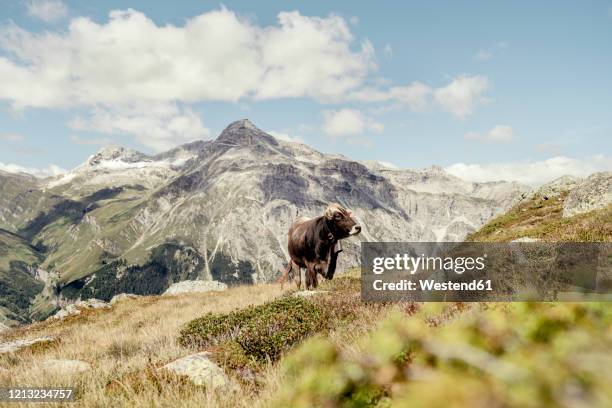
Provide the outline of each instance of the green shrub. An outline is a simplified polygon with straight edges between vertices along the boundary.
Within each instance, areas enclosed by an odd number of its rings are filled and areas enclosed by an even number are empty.
[[[241,328],[236,340],[243,348],[247,354],[262,362],[268,359],[275,361],[280,357],[282,353],[306,337],[318,331],[328,328],[332,314],[320,304],[303,299],[287,298],[276,304],[279,308],[263,308],[262,313],[246,322]]]
[[[311,300],[300,297],[287,296],[261,305],[217,315],[210,313],[187,324],[180,334],[179,341],[180,345],[201,348],[211,348],[216,346],[220,353],[227,359],[229,351],[245,357],[261,363],[268,361],[276,361],[286,351],[310,335],[331,329],[345,319],[350,318],[353,307],[339,308],[338,302],[329,300],[334,296],[316,298]],[[244,361],[241,356],[237,361]]]
[[[255,316],[257,312],[252,306],[251,308],[244,309],[225,314],[217,314],[209,313],[202,317],[192,320],[181,330],[179,338],[179,343],[185,347],[189,346],[199,348],[204,348],[216,345],[228,338],[242,325],[247,321]]]

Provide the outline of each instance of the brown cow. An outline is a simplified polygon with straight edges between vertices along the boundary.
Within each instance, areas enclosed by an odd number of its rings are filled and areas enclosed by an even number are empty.
[[[288,251],[291,258],[287,267],[283,273],[280,281],[284,282],[292,271],[294,266],[298,268],[298,288],[301,288],[301,268],[306,268],[306,288],[310,290],[318,286],[317,272],[328,279],[332,279],[335,272],[338,254],[342,250],[338,241],[361,232],[361,228],[354,219],[351,212],[335,202],[328,205],[323,215],[312,219],[302,218],[295,221],[289,229],[288,238]]]

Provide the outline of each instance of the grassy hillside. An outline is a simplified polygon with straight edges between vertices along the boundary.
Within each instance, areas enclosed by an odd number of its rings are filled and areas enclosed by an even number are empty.
[[[108,310],[90,311],[60,322],[41,322],[0,335],[0,341],[49,335],[59,339],[48,347],[0,356],[0,384],[42,386],[73,383],[78,389],[78,402],[69,406],[192,407],[206,406],[269,407],[401,407],[405,406],[484,407],[605,407],[612,406],[612,354],[612,310],[607,303],[421,303],[365,304],[360,301],[358,270],[321,284],[324,293],[308,298],[289,297],[293,289],[274,284],[239,286],[220,293],[188,294],[169,297],[151,296],[122,301]],[[476,241],[507,241],[522,237],[574,241],[588,240],[611,241],[610,207],[565,219],[560,216],[564,194],[551,199],[532,198],[522,203],[469,237]],[[164,364],[199,351],[207,351],[235,384],[231,389],[212,390],[158,369]],[[92,369],[80,374],[44,371],[43,362],[49,359],[78,359],[91,363]]]
[[[22,227],[26,224],[28,220],[36,215],[40,208],[44,208],[52,199],[40,189],[39,182],[35,177],[24,173],[8,173],[0,170],[0,228],[11,231],[15,231]]]
[[[28,322],[30,304],[38,293],[43,289],[43,283],[35,279],[33,275],[36,266],[40,264],[43,258],[39,252],[28,244],[23,238],[0,228],[0,309],[0,315],[13,321]]]
[[[465,241],[488,242],[507,242],[524,237],[537,238],[544,241],[559,242],[610,242],[612,238],[612,206],[566,218],[562,217],[564,202],[569,192],[563,192],[557,197],[545,198],[537,194],[514,207],[504,214],[497,217],[476,232],[469,235]]]
[[[360,303],[357,279],[342,277],[322,286],[329,293],[306,299],[286,298],[287,290],[271,284],[231,288],[226,292],[132,299],[117,303],[111,310],[91,311],[61,322],[39,323],[5,334],[3,340],[50,335],[60,339],[47,347],[0,357],[0,383],[6,386],[22,384],[37,386],[72,384],[78,388],[78,402],[70,406],[194,407],[199,406],[279,407],[344,406],[505,406],[514,407],[565,406],[610,406],[612,395],[608,384],[612,377],[611,341],[612,313],[607,304],[510,304],[462,303],[367,305]],[[157,369],[167,362],[203,349],[213,351],[215,360],[235,382],[233,390],[209,390]],[[92,370],[79,374],[43,371],[46,359],[77,359],[92,363]]]

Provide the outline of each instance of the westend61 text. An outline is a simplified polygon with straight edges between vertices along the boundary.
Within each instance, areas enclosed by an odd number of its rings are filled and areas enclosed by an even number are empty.
[[[467,282],[454,282],[450,281],[446,282],[437,282],[431,279],[423,279],[418,281],[406,280],[401,280],[397,282],[385,282],[382,280],[375,280],[373,283],[373,289],[377,291],[462,291],[493,291],[491,280],[474,280]]]

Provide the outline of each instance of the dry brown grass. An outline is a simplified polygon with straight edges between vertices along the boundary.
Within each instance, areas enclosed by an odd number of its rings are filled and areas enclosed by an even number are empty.
[[[277,397],[282,381],[281,363],[263,365],[258,372],[257,385],[241,383],[234,391],[217,392],[193,385],[184,379],[157,369],[162,365],[197,351],[180,345],[177,340],[181,328],[188,322],[209,312],[222,313],[270,301],[295,289],[294,285],[265,284],[232,288],[224,292],[182,295],[170,297],[151,296],[121,301],[109,310],[87,311],[59,322],[41,322],[1,335],[0,341],[47,336],[55,336],[60,340],[51,347],[0,357],[0,382],[2,386],[43,387],[72,386],[78,389],[77,402],[64,404],[29,404],[33,407],[51,406],[88,407],[202,407],[265,407]],[[355,308],[355,319],[327,333],[328,338],[345,349],[347,353],[359,353],[361,340],[391,311],[401,307],[397,305],[365,305],[360,302],[357,281],[339,277],[330,282],[322,282],[321,289],[332,291],[326,296],[335,299],[340,307]],[[90,362],[93,370],[80,374],[50,373],[44,371],[41,362],[46,359],[74,359]],[[357,277],[359,270],[354,270],[348,276]]]
[[[180,402],[180,406],[243,406],[252,405],[252,390],[239,390],[231,394],[210,392],[203,388],[192,386],[181,379],[160,372],[155,368],[194,351],[180,346],[176,340],[180,328],[187,322],[208,312],[224,312],[272,300],[290,289],[286,286],[284,291],[276,283],[233,288],[225,292],[194,294],[166,297],[148,297],[126,300],[115,305],[111,310],[91,311],[61,322],[39,323],[5,334],[1,340],[6,341],[15,338],[30,338],[42,336],[56,336],[60,342],[54,346],[33,352],[25,352],[0,358],[0,382],[1,386],[42,387],[73,386],[78,388],[78,402],[65,405],[72,407],[113,407],[120,406],[143,407],[176,407]],[[45,372],[40,363],[46,359],[76,359],[89,362],[94,369],[82,374],[73,375]],[[275,369],[271,366],[264,374],[273,384]],[[30,405],[38,407],[46,405],[37,403]],[[56,403],[48,406],[62,406]]]

